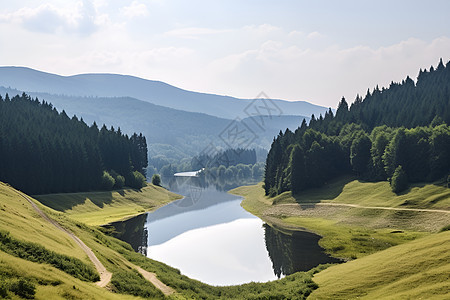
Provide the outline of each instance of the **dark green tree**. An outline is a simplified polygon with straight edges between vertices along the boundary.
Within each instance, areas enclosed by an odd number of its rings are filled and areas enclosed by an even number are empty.
[[[152,184],[157,186],[161,186],[161,179],[159,175],[157,174],[153,174],[152,179]]]
[[[293,194],[297,194],[301,191],[305,189],[307,181],[305,163],[305,156],[302,148],[298,145],[294,145],[294,147],[291,153],[290,161],[291,169],[291,190]]]
[[[407,176],[403,169],[401,165],[399,165],[395,170],[390,182],[391,188],[393,192],[398,194],[398,193],[402,192],[408,188],[408,181]]]

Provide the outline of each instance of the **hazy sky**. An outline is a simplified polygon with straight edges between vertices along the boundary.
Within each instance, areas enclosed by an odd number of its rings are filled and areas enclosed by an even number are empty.
[[[128,74],[166,82],[185,89],[240,97],[253,98],[262,91],[271,97],[292,100],[305,100],[334,108],[343,95],[352,103],[357,93],[365,94],[368,87],[387,86],[391,80],[400,81],[408,75],[415,79],[419,69],[437,65],[439,58],[450,61],[450,1],[394,1],[287,1],[181,0],[175,1],[153,0],[122,1],[112,0],[77,1],[67,0],[38,1],[15,0],[3,2],[0,8],[0,65],[25,66],[63,75],[94,72]]]

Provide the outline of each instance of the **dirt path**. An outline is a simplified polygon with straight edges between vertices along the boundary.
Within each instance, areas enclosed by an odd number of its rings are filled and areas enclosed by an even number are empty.
[[[157,288],[163,292],[166,296],[173,294],[175,291],[170,287],[166,285],[157,278],[155,273],[149,272],[145,270],[138,266],[134,265],[134,267],[144,278],[150,282]]]
[[[370,209],[392,210],[399,211],[406,211],[427,212],[433,212],[450,214],[450,210],[428,209],[405,208],[391,207],[384,207],[368,206],[364,206],[355,204],[337,203],[327,203],[321,202],[319,203],[309,203],[287,204],[277,204],[280,206],[312,206],[310,207],[319,206],[340,206],[357,208]]]
[[[70,236],[81,248],[83,250],[94,265],[97,271],[100,275],[100,281],[96,282],[97,286],[103,287],[107,286],[110,282],[112,277],[112,273],[107,270],[104,266],[99,260],[90,248],[80,239],[74,234],[68,230],[64,228],[58,223],[49,217],[32,201],[30,197],[25,194],[21,192],[16,190],[18,194],[29,202],[33,208],[40,216],[60,230],[64,232]],[[129,265],[137,270],[143,277],[166,295],[170,295],[175,292],[173,289],[166,285],[158,279],[155,273],[149,272],[145,270],[138,266],[128,262]]]
[[[60,230],[64,232],[70,236],[81,248],[83,250],[94,265],[97,271],[100,275],[100,281],[96,282],[97,286],[104,287],[110,283],[112,277],[112,273],[108,271],[95,255],[93,252],[84,242],[71,232],[64,228],[58,223],[52,219],[47,216],[27,195],[19,191],[17,191],[18,194],[29,202],[34,209],[40,216]]]

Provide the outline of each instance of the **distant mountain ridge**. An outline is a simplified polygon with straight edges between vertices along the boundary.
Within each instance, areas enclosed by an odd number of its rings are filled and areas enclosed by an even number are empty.
[[[0,67],[0,86],[26,91],[71,96],[124,97],[131,97],[155,104],[186,111],[204,113],[222,118],[233,119],[243,114],[259,113],[263,115],[270,114],[270,110],[261,106],[256,110],[251,106],[253,99],[240,99],[232,97],[188,91],[175,87],[163,82],[149,80],[127,75],[109,74],[84,74],[69,76],[62,76],[23,67]],[[275,111],[279,114],[299,115],[306,116],[324,114],[327,108],[304,101],[290,101],[271,99],[270,104]]]
[[[157,105],[133,98],[127,97],[87,97],[65,96],[42,93],[23,91],[15,89],[0,87],[0,95],[4,96],[7,92],[11,96],[25,92],[31,96],[53,104],[59,111],[65,110],[68,116],[76,115],[78,118],[82,118],[89,125],[95,121],[99,127],[103,125],[119,127],[123,133],[142,132],[147,138],[150,158],[160,154],[176,161],[199,154],[203,150],[212,144],[216,147],[226,147],[220,135],[234,120],[221,118],[202,113],[188,112]],[[300,116],[282,115],[277,117],[263,117],[264,123],[256,124],[252,118],[244,118],[239,122],[244,122],[257,137],[250,147],[261,147],[267,149],[270,145],[274,136],[278,134],[280,129],[290,128],[294,130],[300,125],[303,118],[309,119],[308,117]]]

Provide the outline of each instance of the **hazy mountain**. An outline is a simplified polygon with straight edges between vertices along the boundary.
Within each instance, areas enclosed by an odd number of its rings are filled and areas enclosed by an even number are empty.
[[[266,148],[270,147],[273,137],[278,134],[279,130],[288,128],[295,129],[301,124],[303,116],[264,116],[244,119],[239,121],[212,116],[202,113],[188,112],[157,105],[129,97],[95,97],[65,96],[32,92],[25,91],[30,95],[51,103],[60,111],[65,110],[69,116],[75,115],[91,125],[95,120],[99,127],[105,124],[116,128],[120,127],[122,132],[129,134],[142,132],[147,138],[148,147],[150,156],[161,155],[175,161],[195,155],[212,146],[216,147],[227,148],[228,137],[227,130],[237,124],[242,128],[247,130],[248,146]],[[23,93],[18,90],[0,87],[0,94],[4,96],[7,92],[11,96]]]
[[[284,114],[309,116],[313,114],[318,115],[325,112],[326,108],[303,101],[296,101],[292,102],[281,100],[268,101],[263,105],[252,105],[252,99],[239,99],[233,97],[187,91],[159,81],[154,81],[126,75],[108,74],[86,74],[71,76],[61,76],[22,67],[0,67],[0,86],[8,87],[31,92],[38,92],[71,96],[123,97],[131,97],[155,104],[186,111],[204,113],[214,116],[231,119],[244,115],[261,114]]]

